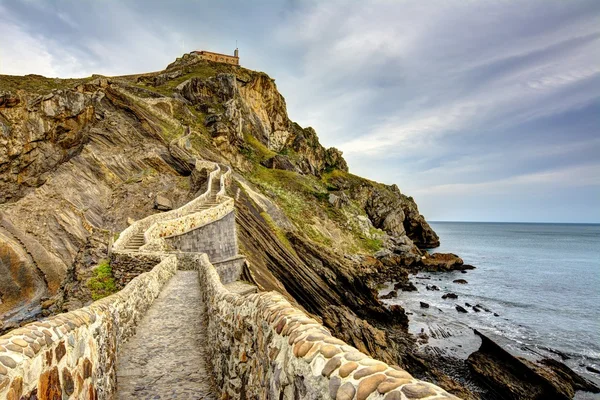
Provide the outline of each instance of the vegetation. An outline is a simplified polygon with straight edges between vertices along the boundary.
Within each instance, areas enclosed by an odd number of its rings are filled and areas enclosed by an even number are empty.
[[[92,272],[92,276],[87,282],[87,286],[91,293],[92,299],[95,301],[115,293],[118,292],[110,264],[108,260],[101,260],[99,264],[94,269]]]
[[[0,91],[10,91],[25,90],[31,93],[46,93],[56,89],[68,89],[87,82],[93,79],[93,77],[89,77],[77,79],[71,79],[49,78],[38,75],[29,75],[22,76],[4,75],[0,75]]]
[[[294,254],[296,254],[295,250],[282,230],[273,220],[269,214],[263,211],[259,214],[265,221],[271,230],[275,233],[279,240],[288,250]]]

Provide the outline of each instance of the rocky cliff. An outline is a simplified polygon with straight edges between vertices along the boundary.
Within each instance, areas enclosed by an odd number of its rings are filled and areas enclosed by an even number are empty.
[[[104,260],[115,235],[136,219],[186,203],[201,189],[206,178],[192,167],[195,157],[231,164],[235,172],[229,195],[236,201],[239,242],[250,264],[248,276],[263,290],[276,290],[323,322],[333,333],[359,349],[387,362],[403,366],[416,376],[428,379],[463,398],[481,398],[477,385],[450,377],[414,352],[414,338],[407,333],[407,318],[402,307],[385,307],[377,297],[376,285],[385,281],[406,282],[409,270],[433,268],[423,249],[439,246],[438,237],[419,212],[415,200],[401,192],[396,185],[388,186],[350,174],[340,150],[322,147],[313,128],[303,128],[289,119],[284,100],[270,76],[235,66],[214,63],[186,55],[158,73],[113,77],[96,76],[74,80],[51,79],[38,76],[0,76],[0,312],[2,319],[1,332],[11,329],[22,322],[86,305],[92,297],[86,283],[94,267]]]

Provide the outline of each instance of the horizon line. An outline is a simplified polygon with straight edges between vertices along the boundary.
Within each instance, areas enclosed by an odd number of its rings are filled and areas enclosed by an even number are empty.
[[[544,222],[536,221],[477,221],[473,220],[469,221],[465,220],[466,221],[454,220],[427,220],[427,222],[432,222],[434,223],[439,222],[443,223],[447,222],[462,223],[487,223],[510,224],[554,224],[577,225],[600,225],[600,222],[554,222],[542,221]]]

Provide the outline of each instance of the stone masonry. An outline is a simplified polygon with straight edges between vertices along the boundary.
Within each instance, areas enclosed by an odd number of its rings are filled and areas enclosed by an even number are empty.
[[[238,281],[243,265],[236,253],[233,213],[209,212],[200,205],[214,195],[212,185],[218,185],[217,202],[208,209],[224,210],[234,201],[225,195],[225,185],[232,170],[213,164],[207,192],[177,210],[148,217],[135,223],[122,233],[114,248],[118,260],[137,268],[131,260],[139,257],[144,269],[153,256],[162,259],[153,269],[134,278],[119,292],[81,309],[27,325],[0,338],[0,399],[101,399],[128,398],[177,399],[303,399],[370,400],[457,399],[437,386],[414,378],[406,371],[374,359],[332,336],[328,330],[275,292],[255,293],[251,286]],[[127,246],[128,242],[142,233],[147,239],[149,230],[159,231],[158,226],[181,232],[180,245],[190,252],[167,252],[169,238],[157,236],[143,246]],[[194,251],[195,239],[214,249],[213,256],[222,260],[214,266],[208,254]],[[228,242],[218,253],[215,237],[205,238],[211,233]],[[155,253],[144,251],[153,247],[164,250]],[[210,224],[204,223],[208,214],[214,216]],[[121,269],[122,277],[129,277],[125,267]]]
[[[169,246],[183,252],[187,252],[206,253],[212,262],[217,262],[229,259],[238,255],[238,249],[235,220],[235,213],[232,211],[224,217],[212,223],[190,231],[181,235],[165,238],[165,240]]]
[[[0,399],[40,399],[111,399],[116,389],[116,365],[117,357],[125,340],[133,335],[136,325],[159,294],[163,285],[177,272],[177,258],[169,255],[150,272],[139,275],[118,293],[97,301],[87,307],[26,325],[0,338]]]

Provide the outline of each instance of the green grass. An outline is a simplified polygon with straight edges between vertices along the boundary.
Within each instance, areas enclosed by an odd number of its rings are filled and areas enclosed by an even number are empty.
[[[293,247],[289,241],[285,234],[273,220],[269,214],[263,211],[260,215],[266,222],[269,227],[275,234],[281,243],[291,252],[296,255],[297,255]]]
[[[112,273],[112,269],[108,260],[101,260],[97,267],[96,266],[92,272],[92,277],[87,282],[87,286],[91,293],[92,299],[95,301],[108,296],[117,292],[116,284]]]
[[[244,141],[246,146],[241,150],[244,155],[251,161],[257,164],[264,160],[268,159],[278,154],[270,150],[262,143],[256,138],[252,135],[248,133],[244,134]]]
[[[204,80],[222,73],[240,73],[239,68],[226,64],[207,61],[198,61],[196,64],[183,67],[183,74],[176,78],[167,81],[163,84],[158,86],[153,86],[149,83],[134,83],[134,85],[154,91],[168,96],[172,95],[176,87],[187,80],[193,78],[198,78]]]
[[[47,93],[54,89],[68,89],[89,81],[95,78],[90,77],[75,79],[71,79],[49,78],[38,75],[15,76],[11,75],[0,75],[0,91],[9,91],[13,92],[17,90],[24,90],[33,93]]]
[[[333,241],[312,225],[315,216],[320,219],[328,219],[350,235],[353,240],[345,244],[350,249],[372,253],[381,249],[383,244],[376,234],[381,231],[373,228],[369,238],[355,226],[349,222],[348,217],[345,213],[329,204],[328,200],[329,180],[333,177],[351,181],[352,186],[364,183],[360,178],[342,171],[333,171],[321,180],[311,175],[301,175],[291,171],[269,169],[257,164],[248,179],[278,204],[284,213],[307,237],[316,242],[330,247]],[[365,215],[364,210],[354,201],[350,200],[344,209],[356,215]]]

